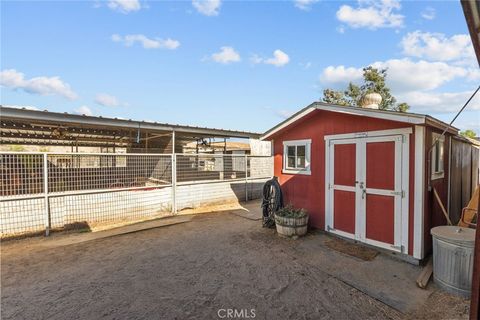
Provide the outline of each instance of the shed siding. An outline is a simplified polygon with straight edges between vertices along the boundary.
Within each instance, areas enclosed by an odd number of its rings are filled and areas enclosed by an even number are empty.
[[[447,208],[448,200],[448,188],[449,168],[450,140],[451,135],[448,133],[445,134],[444,149],[444,177],[438,179],[430,180],[431,170],[431,157],[430,150],[434,141],[432,135],[434,133],[442,134],[442,131],[431,127],[426,127],[425,148],[425,157],[426,161],[425,180],[427,185],[425,189],[424,228],[424,256],[426,256],[432,251],[432,238],[430,232],[430,230],[434,227],[448,224],[440,206],[436,200],[432,189],[435,188],[437,191],[445,208]],[[428,185],[429,180],[432,190],[429,190]]]
[[[479,149],[464,141],[452,137],[451,142],[451,163],[450,168],[451,172],[450,177],[451,182],[450,189],[450,196],[449,211],[450,217],[453,223],[458,223],[461,216],[461,211],[469,202],[473,194],[478,183],[479,153]]]
[[[285,203],[304,208],[310,213],[310,223],[313,227],[324,229],[325,225],[325,143],[324,136],[338,134],[405,128],[413,128],[413,126],[405,123],[332,112],[321,110],[316,110],[303,118],[277,133],[272,138],[274,142],[274,173],[279,179],[285,199]],[[283,141],[302,139],[311,139],[311,175],[282,174],[283,154]],[[414,172],[414,133],[410,137],[410,171],[409,184],[410,188],[409,215],[409,244],[408,253],[413,254],[413,202],[414,186],[413,182]]]

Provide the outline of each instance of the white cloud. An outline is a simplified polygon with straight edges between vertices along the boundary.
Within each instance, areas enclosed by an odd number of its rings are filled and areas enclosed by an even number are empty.
[[[62,81],[58,76],[50,77],[36,77],[26,80],[24,74],[13,69],[7,69],[0,72],[0,85],[6,87],[16,90],[22,89],[26,92],[33,94],[46,95],[59,95],[71,100],[75,100],[78,96],[70,87],[70,85]]]
[[[358,0],[358,6],[355,8],[348,5],[342,5],[339,9],[336,14],[337,19],[353,28],[366,28],[374,30],[380,28],[398,28],[403,26],[404,22],[404,16],[395,12],[401,9],[400,1],[396,0]]]
[[[413,91],[398,95],[397,97],[399,101],[405,101],[409,103],[414,111],[432,113],[440,113],[457,112],[465,103],[471,95],[473,91],[459,92],[429,92]],[[476,96],[469,104],[467,110],[480,110],[480,96]]]
[[[278,49],[273,52],[273,57],[269,58],[263,58],[257,55],[253,55],[250,59],[251,62],[255,64],[263,63],[265,64],[269,64],[273,65],[277,67],[282,67],[289,63],[290,59],[288,55],[289,54],[287,54],[281,50]]]
[[[274,57],[265,60],[265,63],[273,65],[277,67],[281,67],[289,63],[290,59],[288,55],[284,52],[278,49],[274,51],[273,56]]]
[[[469,64],[475,61],[475,54],[470,37],[466,34],[459,34],[448,37],[440,33],[436,33],[422,32],[417,30],[404,36],[401,42],[401,46],[405,55],[439,61],[449,61],[462,60],[463,63],[467,63]]]
[[[114,34],[111,36],[111,40],[114,42],[122,42],[123,40],[123,39],[120,35],[116,34]]]
[[[459,80],[465,83],[478,81],[480,78],[480,71],[447,64],[443,62],[413,61],[407,58],[402,59],[392,59],[384,61],[375,62],[370,65],[376,68],[387,68],[387,85],[391,88],[392,94],[396,97],[398,102],[405,102],[409,104],[412,112],[427,113],[426,114],[456,112],[465,102],[469,98],[473,91],[447,92],[442,92],[442,86],[454,80]],[[346,88],[347,84],[351,82],[358,84],[363,81],[362,68],[339,66],[329,66],[323,70],[320,76],[320,83],[323,88],[332,88],[338,90]],[[468,108],[470,110],[480,110],[480,95],[472,100]]]
[[[430,7],[426,7],[422,12],[421,14],[422,18],[426,19],[427,20],[433,20],[435,18],[436,14],[436,12],[434,8]]]
[[[295,7],[299,8],[299,9],[307,11],[311,9],[311,6],[315,3],[319,1],[320,0],[294,0],[294,3]]]
[[[342,66],[329,66],[325,68],[320,76],[320,81],[323,85],[335,88],[342,88],[346,86],[349,82],[357,83],[362,80],[363,76],[362,68],[348,67]]]
[[[97,94],[95,98],[95,102],[100,105],[110,107],[115,107],[120,105],[120,103],[118,99],[114,96],[104,93],[99,93],[101,94]]]
[[[76,109],[75,108],[75,113],[82,115],[90,116],[94,115],[93,114],[91,110],[88,106],[84,105],[82,106],[81,106]]]
[[[374,62],[369,65],[379,69],[387,69],[387,83],[398,102],[407,102],[411,107],[411,111],[432,114],[437,114],[442,117],[448,117],[448,113],[457,112],[474,90],[453,92],[446,89],[447,84],[459,84],[464,88],[477,83],[480,79],[480,71],[476,65],[473,66],[467,63],[473,56],[473,52],[468,52],[471,45],[467,45],[461,34],[448,38],[441,34],[433,34],[416,31],[406,35],[401,42],[405,54],[423,59],[415,60],[410,57]],[[338,90],[346,88],[349,82],[359,84],[363,82],[363,68],[340,66],[327,66],[320,75],[320,83],[322,88],[332,88]],[[479,114],[480,106],[480,96],[473,99],[467,109],[477,113],[477,121],[480,120]]]
[[[139,1],[137,0],[109,0],[107,4],[108,7],[113,10],[127,14],[127,13],[140,10],[141,9],[141,5]]]
[[[209,16],[216,16],[219,14],[219,10],[221,5],[221,0],[192,0],[192,4],[198,12],[204,15]]]
[[[475,68],[470,68],[466,69],[467,73],[467,74],[466,78],[471,81],[476,81],[480,80],[480,69],[473,67]]]
[[[448,82],[458,78],[467,77],[469,74],[467,69],[460,67],[450,65],[443,62],[428,62],[422,60],[415,62],[407,58],[402,59],[392,59],[382,62],[376,62],[371,65],[377,68],[388,68],[387,84],[396,92],[403,92],[413,90],[432,90],[438,88]]]
[[[399,93],[414,90],[432,90],[440,87],[446,83],[457,78],[464,78],[467,80],[474,80],[480,76],[480,72],[475,73],[468,69],[462,67],[449,65],[443,62],[413,61],[407,58],[402,59],[392,59],[384,61],[375,62],[370,65],[378,69],[387,68],[387,83],[393,91]],[[320,76],[320,81],[325,87],[342,88],[346,86],[349,82],[358,83],[363,79],[363,72],[362,68],[339,66],[330,66],[325,68]]]
[[[478,112],[475,111],[477,116],[472,119],[468,114],[467,112],[463,113],[455,122],[453,125],[463,131],[469,129],[475,131],[478,138],[480,135],[480,116],[478,116]]]
[[[226,46],[222,46],[220,51],[211,55],[211,59],[216,62],[224,64],[228,64],[234,62],[238,62],[242,59],[241,58],[238,52],[237,53],[233,47]]]
[[[151,39],[142,34],[136,34],[126,35],[123,37],[117,34],[113,34],[110,39],[115,42],[119,42],[123,43],[127,47],[133,46],[137,42],[141,44],[143,48],[148,49],[165,49],[174,50],[180,46],[180,42],[169,38],[167,39],[155,38]]]

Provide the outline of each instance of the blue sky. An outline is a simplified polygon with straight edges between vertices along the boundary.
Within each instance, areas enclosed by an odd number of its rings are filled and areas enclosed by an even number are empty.
[[[290,1],[161,1],[111,0],[105,1],[55,1],[49,2],[1,1],[1,104],[6,105],[27,106],[54,111],[78,113],[263,132],[297,110],[321,97],[323,88],[343,88],[349,81],[358,82],[361,77],[361,68],[370,64],[389,68],[389,83],[399,101],[410,103],[412,112],[427,113],[446,121],[451,119],[480,81],[480,71],[476,63],[459,1],[426,1],[366,0],[348,2],[304,0]],[[474,99],[471,108],[455,124],[462,129],[471,128],[480,133],[480,99]]]

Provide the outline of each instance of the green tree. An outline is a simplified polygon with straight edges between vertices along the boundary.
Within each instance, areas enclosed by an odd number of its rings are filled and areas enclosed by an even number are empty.
[[[343,92],[333,90],[329,89],[325,89],[323,92],[323,101],[329,103],[341,105],[345,106],[349,104],[348,103],[344,96]]]
[[[363,74],[364,82],[362,85],[358,86],[350,82],[347,88],[343,91],[338,91],[331,89],[325,89],[323,92],[323,96],[322,100],[325,102],[335,104],[353,106],[358,106],[365,95],[371,93],[379,93],[382,97],[382,101],[378,108],[382,110],[391,110],[403,112],[407,112],[409,108],[408,104],[404,102],[397,104],[396,98],[391,94],[390,89],[386,84],[387,69],[377,69],[371,66],[363,68]]]
[[[474,139],[475,137],[476,139],[476,135],[475,131],[468,129],[464,131],[462,131],[460,133],[461,135],[466,137]]]

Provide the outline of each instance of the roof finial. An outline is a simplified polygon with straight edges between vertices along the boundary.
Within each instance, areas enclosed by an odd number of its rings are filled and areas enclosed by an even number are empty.
[[[375,109],[379,109],[379,106],[382,101],[382,96],[377,93],[373,92],[367,94],[361,98],[359,103],[360,107],[364,108]]]

